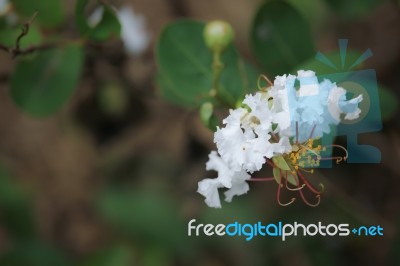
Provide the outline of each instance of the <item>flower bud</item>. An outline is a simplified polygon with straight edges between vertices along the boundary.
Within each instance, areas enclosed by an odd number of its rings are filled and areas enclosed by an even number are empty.
[[[204,36],[205,42],[208,48],[216,52],[222,52],[232,41],[234,37],[234,33],[233,29],[230,24],[224,21],[219,20],[215,20],[210,22],[206,24],[204,31]]]

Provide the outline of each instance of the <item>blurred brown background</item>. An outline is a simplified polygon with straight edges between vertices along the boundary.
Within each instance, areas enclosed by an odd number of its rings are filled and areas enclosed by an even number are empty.
[[[385,122],[382,132],[361,135],[360,141],[378,147],[382,153],[382,163],[375,165],[339,165],[316,174],[325,184],[326,192],[319,207],[312,209],[298,202],[287,208],[278,207],[275,201],[275,184],[251,184],[250,193],[223,205],[223,210],[209,210],[197,192],[197,181],[214,174],[205,172],[208,151],[214,149],[213,134],[202,125],[196,111],[184,110],[167,103],[160,98],[155,81],[156,66],[153,47],[162,28],[169,22],[183,18],[193,18],[203,20],[222,19],[231,23],[236,33],[235,41],[241,53],[252,62],[248,38],[251,21],[262,0],[223,0],[205,1],[183,0],[135,0],[131,1],[111,1],[115,6],[130,5],[138,13],[144,16],[152,41],[147,50],[139,56],[127,56],[120,41],[114,41],[99,47],[87,47],[85,70],[78,88],[71,101],[54,117],[43,119],[34,119],[20,111],[10,100],[8,82],[15,63],[7,53],[0,53],[0,160],[20,186],[32,194],[32,208],[39,238],[60,250],[74,264],[113,243],[127,242],[133,257],[127,265],[263,265],[352,265],[395,265],[400,249],[399,214],[400,156],[399,113]],[[343,21],[325,6],[317,5],[307,13],[319,51],[336,50],[338,38],[348,38],[350,48],[361,50],[371,48],[374,54],[364,67],[376,69],[379,81],[400,97],[400,10],[397,1],[387,1],[361,19]],[[379,224],[384,227],[384,238],[298,238],[282,243],[279,239],[261,238],[251,243],[239,240],[209,238],[205,240],[186,237],[187,223],[192,217],[204,222],[233,221],[243,219],[251,222],[262,221],[344,222],[358,224]],[[128,237],[97,210],[98,193],[115,186],[132,187],[132,193],[141,192],[145,195],[158,195],[160,204],[167,199],[172,201],[173,215],[179,217],[178,238],[183,240],[177,246],[146,233],[141,224]],[[126,213],[132,212],[132,218],[158,219],[161,228],[164,217],[150,214],[159,210],[125,201],[123,208]],[[12,236],[0,224],[0,252],[13,246]],[[72,18],[73,1],[65,1],[65,6]],[[71,34],[73,26],[67,25],[62,30],[65,35]],[[116,103],[108,101],[110,97],[116,99]],[[326,15],[330,19],[319,20]],[[151,261],[154,257],[163,259]]]

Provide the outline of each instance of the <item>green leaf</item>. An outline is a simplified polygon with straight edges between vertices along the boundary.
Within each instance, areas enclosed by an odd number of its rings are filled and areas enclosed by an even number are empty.
[[[257,60],[265,69],[268,75],[274,76],[288,73],[297,65],[315,54],[314,46],[309,25],[305,19],[300,15],[298,11],[289,4],[283,1],[272,0],[267,2],[261,6],[256,15],[251,30],[251,48]]]
[[[36,1],[28,0],[11,0],[14,6],[15,10],[27,20],[33,16],[36,11],[38,12],[35,21],[38,21],[43,27],[48,28],[53,28],[61,25],[65,21],[65,16],[63,4],[61,0],[34,0]]]
[[[203,31],[205,24],[201,22],[186,20],[182,20],[169,25],[164,29],[156,46],[156,55],[158,66],[157,82],[160,87],[162,96],[167,100],[180,106],[192,108],[200,106],[203,102],[211,100],[210,93],[212,88],[213,76],[211,67],[212,63],[212,53],[206,46],[203,39]],[[252,67],[241,60],[235,48],[231,44],[223,53],[221,59],[224,65],[221,75],[219,87],[220,85],[221,98],[232,106],[236,104],[237,100],[242,97],[247,93],[256,89],[257,73]]]
[[[399,105],[398,97],[390,90],[387,88],[381,85],[379,85],[379,96],[381,111],[382,120],[390,120],[396,113],[398,109]]]
[[[372,11],[387,0],[354,0],[350,1],[344,0],[326,0],[329,6],[339,14],[342,18],[349,19],[354,19],[362,17],[369,14]]]
[[[81,34],[90,39],[97,41],[105,41],[110,39],[113,37],[119,37],[121,29],[121,25],[115,13],[111,7],[107,5],[103,4],[102,6],[103,10],[102,17],[99,23],[93,27],[88,26],[87,18],[85,12],[85,8],[87,4],[88,0],[78,0],[76,4],[75,13],[75,21],[78,29]]]
[[[70,98],[76,87],[81,73],[83,61],[83,53],[81,47],[73,45],[60,49],[50,50],[38,53],[34,58],[23,58],[18,64],[11,78],[11,94],[12,98],[17,105],[26,112],[33,116],[42,117],[50,115],[59,110],[66,101]]]
[[[42,36],[37,26],[33,24],[29,27],[29,31],[28,34],[23,37],[20,42],[20,46],[22,49],[33,45],[37,45],[41,43],[42,39]],[[21,34],[21,28],[19,27],[17,28],[4,28],[0,30],[0,36],[1,44],[11,48],[14,47],[18,36]]]
[[[200,112],[199,110],[201,120],[206,127],[213,131],[216,131],[218,124],[218,123],[217,119],[213,113],[214,111],[213,104],[209,102],[204,102],[200,108]]]
[[[283,156],[279,155],[280,156],[276,156],[272,157],[272,160],[276,167],[277,167],[283,170],[287,170],[290,171],[291,169],[287,163]]]

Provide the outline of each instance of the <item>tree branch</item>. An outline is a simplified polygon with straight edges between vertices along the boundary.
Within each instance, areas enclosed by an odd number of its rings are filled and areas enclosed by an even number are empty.
[[[22,49],[21,46],[21,41],[29,32],[30,26],[36,17],[38,13],[37,11],[36,11],[29,20],[22,25],[22,29],[15,42],[15,46],[13,47],[8,47],[2,44],[0,44],[0,50],[7,51],[10,55],[11,53],[12,58],[15,58],[20,55],[26,55],[34,52],[37,51],[55,48],[59,46],[59,44],[55,43],[50,43],[32,46]]]

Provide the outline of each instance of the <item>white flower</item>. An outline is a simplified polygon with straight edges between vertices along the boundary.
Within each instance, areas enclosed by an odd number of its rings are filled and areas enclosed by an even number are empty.
[[[209,207],[220,208],[221,206],[219,195],[218,188],[223,187],[221,183],[220,183],[218,179],[204,179],[198,183],[198,188],[197,192],[204,196],[205,197],[205,201],[206,203]]]
[[[218,172],[217,178],[211,179],[204,179],[198,183],[198,188],[197,192],[204,196],[206,204],[211,207],[220,208],[221,206],[218,189],[223,187],[230,188],[227,192],[229,196],[228,195],[226,201],[230,201],[234,195],[241,195],[248,191],[248,184],[245,182],[251,177],[244,171],[234,171],[230,170],[227,164],[218,156],[217,152],[212,151],[209,156],[209,160],[206,165],[207,170],[214,170]]]
[[[330,126],[340,123],[342,113],[345,119],[357,119],[362,111],[357,107],[362,100],[362,95],[349,100],[346,99],[346,90],[327,80],[320,82],[313,71],[299,70],[297,76],[289,75],[277,76],[272,86],[267,92],[263,91],[250,95],[246,95],[242,105],[246,108],[238,108],[230,111],[229,115],[223,121],[224,127],[218,128],[213,138],[219,152],[211,152],[206,166],[207,170],[214,170],[218,172],[217,178],[204,180],[199,182],[198,192],[206,197],[206,203],[212,207],[221,207],[218,189],[224,187],[229,189],[225,192],[225,200],[230,202],[235,195],[241,195],[247,193],[249,186],[246,181],[251,178],[247,172],[252,173],[261,169],[266,162],[266,158],[270,159],[277,155],[288,154],[292,151],[295,140],[301,143],[306,141],[310,138],[315,139],[330,131]],[[295,87],[296,80],[300,83],[299,89]]]
[[[149,45],[150,41],[150,35],[146,29],[145,20],[143,16],[139,14],[135,14],[132,8],[128,7],[122,7],[117,13],[119,19],[122,27],[121,36],[124,43],[126,49],[129,54],[134,55],[138,55],[142,53],[146,50]]]
[[[357,119],[361,111],[357,106],[362,100],[362,95],[347,101],[345,96],[346,92],[343,88],[337,87],[335,83],[325,80],[319,83],[314,71],[299,70],[297,76],[287,75],[277,76],[269,93],[273,99],[273,105],[271,110],[275,112],[273,121],[278,125],[276,131],[281,136],[293,137],[297,135],[298,142],[303,142],[310,138],[319,138],[324,134],[330,132],[330,126],[341,122],[340,115],[345,113],[345,119]],[[296,90],[295,85],[296,78],[299,82],[301,86]]]
[[[239,171],[243,170],[253,172],[261,169],[262,166],[265,162],[265,157],[269,155],[269,150],[270,142],[268,141],[270,137],[265,130],[263,131],[256,127],[254,132],[249,126],[245,128],[241,127],[241,119],[249,113],[244,108],[240,108],[235,110],[231,110],[230,114],[223,122],[227,125],[223,128],[218,128],[213,140],[217,145],[218,150],[223,160],[227,162],[230,168],[235,171]]]
[[[253,95],[250,94],[245,97],[243,104],[247,105],[251,110],[244,116],[242,120],[242,124],[244,128],[249,127],[254,130],[261,130],[267,132],[271,130],[272,124],[272,113],[269,107],[268,94],[262,92],[258,92]]]

